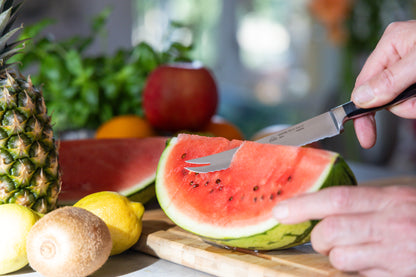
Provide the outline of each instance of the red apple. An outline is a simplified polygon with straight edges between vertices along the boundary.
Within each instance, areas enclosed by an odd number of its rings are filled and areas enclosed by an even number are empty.
[[[197,130],[208,123],[216,111],[218,102],[218,95],[216,83],[212,75],[209,70],[200,64],[192,63],[174,63],[176,64],[163,65],[156,68],[148,77],[143,94],[143,103],[145,115],[151,125],[160,130],[173,132],[187,130]]]

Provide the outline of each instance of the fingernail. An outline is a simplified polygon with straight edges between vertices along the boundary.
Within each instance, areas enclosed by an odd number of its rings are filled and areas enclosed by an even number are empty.
[[[351,97],[353,102],[359,105],[366,104],[368,103],[375,98],[373,89],[367,84],[364,84],[364,85],[357,87],[353,92]]]
[[[276,219],[281,220],[282,220],[288,217],[289,213],[288,205],[286,203],[282,201],[278,205],[273,208],[273,215]]]

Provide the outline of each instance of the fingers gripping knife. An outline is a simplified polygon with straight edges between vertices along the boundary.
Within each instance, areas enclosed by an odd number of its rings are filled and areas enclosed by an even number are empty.
[[[304,145],[326,138],[335,136],[342,133],[344,123],[351,119],[392,106],[408,99],[416,95],[416,84],[414,84],[398,95],[395,99],[383,106],[366,109],[356,107],[351,101],[336,107],[327,112],[285,129],[260,139],[256,142],[274,144],[300,146]],[[200,173],[204,173],[221,170],[225,169],[229,167],[233,156],[238,148],[234,148],[229,150],[215,154],[186,161],[191,165],[205,165],[203,166],[193,166],[187,167],[188,170]]]

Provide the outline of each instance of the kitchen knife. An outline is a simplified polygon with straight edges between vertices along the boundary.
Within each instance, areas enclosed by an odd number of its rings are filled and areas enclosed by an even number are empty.
[[[386,108],[401,102],[416,95],[416,84],[413,84],[399,95],[395,99],[383,106],[366,109],[356,107],[352,101],[348,102],[332,109],[327,112],[290,127],[277,132],[256,141],[255,142],[285,145],[302,146],[319,140],[337,135],[342,133],[344,123],[349,120],[360,116]],[[204,165],[202,166],[196,166],[186,167],[188,170],[199,173],[204,173],[221,170],[228,168],[234,154],[238,148],[234,148],[229,150],[215,154],[190,160],[186,162],[195,165]]]

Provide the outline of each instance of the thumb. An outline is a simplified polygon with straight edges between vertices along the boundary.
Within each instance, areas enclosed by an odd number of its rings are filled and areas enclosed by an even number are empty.
[[[352,101],[358,106],[364,108],[368,108],[380,106],[388,103],[405,90],[409,86],[416,82],[416,59],[416,51],[409,52],[409,54],[383,70],[365,82],[355,88],[351,96]]]

